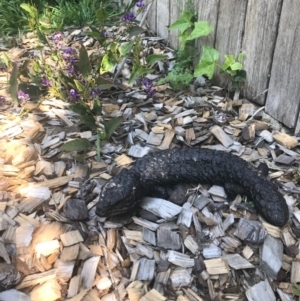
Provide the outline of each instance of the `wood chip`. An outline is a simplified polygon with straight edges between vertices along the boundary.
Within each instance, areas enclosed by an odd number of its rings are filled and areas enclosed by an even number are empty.
[[[82,281],[83,288],[87,288],[88,289],[92,288],[96,272],[97,268],[100,258],[100,256],[96,256],[90,258],[84,262],[81,273]]]
[[[168,251],[167,257],[169,262],[173,263],[173,264],[184,268],[193,267],[195,263],[193,258],[191,258],[187,255],[174,251]]]
[[[273,137],[277,143],[278,143],[289,149],[295,148],[298,144],[298,140],[296,138],[284,133],[275,133],[277,134],[273,134]]]
[[[228,254],[222,257],[227,260],[227,261],[230,267],[236,270],[243,269],[255,268],[254,266],[238,254]]]
[[[213,126],[210,130],[213,135],[222,143],[225,148],[227,148],[231,145],[232,145],[234,141],[225,133],[221,127],[217,126]]]
[[[78,230],[74,230],[60,235],[60,238],[64,246],[67,247],[84,241],[79,231]]]
[[[175,204],[170,202],[163,199],[158,198],[144,197],[140,203],[139,202],[139,206],[146,210],[147,210],[162,218],[166,219],[170,219],[177,215],[181,211],[181,207]]]
[[[162,295],[154,289],[151,290],[140,299],[140,301],[165,301],[167,298]]]
[[[262,248],[261,258],[262,264],[261,268],[267,275],[274,279],[276,279],[279,271],[282,265],[283,255],[283,245],[281,241],[272,237],[273,236],[267,235],[266,239],[264,241]]]
[[[274,293],[267,279],[264,281],[262,281],[256,284],[250,288],[246,291],[246,295],[249,301],[259,301],[263,300],[268,301],[276,301],[276,298]]]
[[[151,280],[154,278],[155,270],[155,260],[151,260],[143,258],[141,258],[139,265],[139,267],[136,279],[139,280],[145,280],[143,281]]]
[[[30,297],[32,301],[38,301],[42,300],[49,301],[54,301],[60,298],[61,298],[61,287],[55,279],[54,279],[47,281],[35,287],[34,288],[30,293]]]
[[[222,258],[220,258],[216,259],[204,260],[204,263],[206,267],[208,274],[211,275],[227,274],[229,272],[229,268],[227,260]]]
[[[177,232],[171,231],[171,229],[164,227],[162,227],[157,230],[157,245],[160,247],[168,249],[176,250],[180,249],[181,245],[181,242],[179,234]]]

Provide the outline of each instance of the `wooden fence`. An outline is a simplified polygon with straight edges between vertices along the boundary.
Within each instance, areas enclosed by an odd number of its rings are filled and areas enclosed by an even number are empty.
[[[225,54],[237,55],[241,50],[244,54],[244,68],[247,72],[247,82],[243,90],[243,95],[248,99],[265,106],[266,112],[290,128],[295,128],[295,134],[300,135],[300,120],[299,116],[300,94],[300,6],[298,0],[154,0],[150,12],[147,17],[147,27],[157,35],[169,41],[171,47],[177,48],[179,43],[177,36],[178,32],[174,30],[168,31],[167,26],[171,24],[181,15],[187,1],[192,4],[198,15],[198,20],[207,21],[213,26],[213,30],[209,37],[202,38],[197,44],[200,50],[203,44],[215,47],[220,53],[220,58],[224,58]],[[222,85],[222,77],[217,74],[214,78],[216,84]]]

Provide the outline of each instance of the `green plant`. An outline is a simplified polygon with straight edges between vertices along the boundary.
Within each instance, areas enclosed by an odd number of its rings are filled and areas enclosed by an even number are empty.
[[[297,297],[298,301],[300,301],[300,285],[299,285],[295,283],[293,283],[294,288],[293,292],[293,296]]]
[[[151,54],[142,61],[139,56],[142,49],[139,34],[144,30],[134,23],[135,16],[131,13],[124,14],[121,21],[125,29],[122,37],[109,36],[104,27],[105,22],[109,19],[109,15],[102,4],[95,13],[99,23],[99,29],[93,28],[87,33],[100,41],[101,48],[99,52],[90,55],[82,44],[78,52],[74,49],[64,47],[63,34],[59,32],[47,36],[40,23],[38,12],[34,7],[26,4],[21,6],[30,14],[30,23],[40,41],[48,46],[51,53],[50,57],[45,57],[43,46],[39,46],[40,55],[31,60],[27,59],[19,70],[14,63],[10,79],[10,94],[16,105],[21,101],[23,105],[29,98],[33,99],[30,89],[35,88],[39,91],[31,91],[37,94],[46,94],[70,102],[70,108],[79,115],[84,126],[98,133],[96,142],[98,158],[100,159],[100,149],[101,141],[109,139],[123,119],[119,117],[107,119],[102,113],[101,97],[104,91],[114,86],[114,82],[109,77],[109,72],[126,57],[131,59],[133,64],[130,82],[137,80],[149,96],[153,96],[152,82],[142,77],[146,74],[152,72],[151,66],[156,62],[165,58],[165,56]],[[84,151],[90,145],[82,138],[71,142],[65,146],[65,150],[77,148]],[[132,37],[128,42],[123,42],[124,36]],[[138,1],[140,6],[142,1]],[[22,82],[23,77],[26,81]]]
[[[28,26],[27,17],[25,11],[22,10],[20,6],[21,2],[20,0],[1,0],[0,3],[0,29],[2,34],[6,35],[10,35],[17,34],[19,30],[24,31],[28,30]]]
[[[190,84],[194,77],[193,74],[193,60],[194,46],[192,49],[190,46],[190,53],[187,51],[178,50],[177,53],[176,58],[177,56],[176,62],[174,66],[171,71],[167,74],[167,76],[163,78],[158,81],[158,84],[163,84],[168,82],[175,91],[179,91],[188,88]]]
[[[180,68],[181,62],[180,56],[177,57],[176,63],[173,69],[166,78],[162,79],[161,82],[169,81],[172,86],[176,86],[181,78],[178,74],[178,69],[184,74],[190,74],[194,77],[205,75],[210,79],[213,77],[217,66],[231,78],[233,88],[238,89],[246,80],[246,72],[243,68],[242,64],[243,56],[241,52],[236,61],[233,55],[225,55],[225,60],[222,66],[218,66],[219,52],[212,47],[204,45],[202,48],[202,55],[199,62],[194,68],[188,67],[184,68]],[[190,43],[203,36],[208,36],[212,30],[212,26],[206,21],[197,21],[194,13],[190,11],[184,11],[179,19],[174,22],[169,28],[168,30],[177,29],[181,32],[178,36],[181,41],[181,45],[179,51],[185,53],[187,48],[195,45]],[[192,79],[189,75],[188,79]]]

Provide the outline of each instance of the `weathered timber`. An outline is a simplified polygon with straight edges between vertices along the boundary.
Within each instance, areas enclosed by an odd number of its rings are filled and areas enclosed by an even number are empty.
[[[247,1],[231,0],[220,0],[217,19],[218,21],[216,29],[216,33],[215,48],[219,51],[220,55],[219,62],[221,65],[224,61],[224,54],[231,54],[237,56],[242,49],[242,41],[244,30],[245,17],[246,13]],[[224,85],[227,79],[225,74],[216,74],[214,77],[214,81],[220,85]]]
[[[261,94],[268,88],[268,78],[271,70],[272,58],[276,40],[278,24],[281,10],[282,0],[277,0],[271,1],[265,0],[259,1],[252,0],[248,1],[245,25],[245,32],[242,47],[243,51],[245,54],[244,65],[244,69],[247,70],[247,81],[244,92],[246,97],[252,98],[256,97],[255,101],[260,104],[264,104],[265,100],[265,94]],[[283,87],[281,83],[279,87]]]
[[[300,56],[299,50],[300,42],[300,33],[298,29],[300,22],[299,17],[300,9],[299,4],[291,0],[283,1],[283,2],[276,45],[274,54],[268,93],[266,105],[266,112],[289,127],[294,127],[296,124],[296,133],[299,133],[300,129],[300,122],[295,123],[299,117],[299,98],[300,80],[299,76]]]

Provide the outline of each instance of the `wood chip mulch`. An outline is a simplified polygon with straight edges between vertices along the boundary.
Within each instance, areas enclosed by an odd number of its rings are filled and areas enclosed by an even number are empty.
[[[109,140],[101,146],[102,161],[98,162],[95,147],[84,153],[62,151],[61,146],[66,142],[79,137],[86,138],[94,144],[97,136],[81,124],[80,117],[68,108],[69,104],[57,99],[45,99],[41,104],[24,115],[7,103],[2,104],[0,115],[0,283],[2,290],[0,300],[29,300],[33,301],[76,300],[108,301],[121,300],[162,300],[196,301],[209,300],[293,300],[294,283],[300,282],[300,265],[299,242],[300,235],[299,184],[299,139],[253,104],[244,99],[229,99],[220,87],[213,86],[203,78],[198,78],[189,91],[176,93],[167,85],[156,86],[156,98],[150,98],[138,87],[129,85],[126,78],[131,69],[125,64],[121,88],[110,95],[108,90],[103,92],[103,119],[121,115],[124,121]],[[265,163],[268,167],[268,177],[278,184],[290,208],[291,214],[289,223],[282,229],[268,224],[257,214],[251,203],[238,196],[233,203],[228,203],[224,189],[218,186],[200,185],[178,193],[184,200],[179,204],[151,197],[144,197],[137,212],[121,217],[107,219],[96,217],[95,210],[101,187],[111,176],[154,149],[168,149],[177,146],[204,147],[231,152],[255,165]],[[160,38],[143,38],[145,49],[151,49],[156,53],[174,54]],[[31,38],[24,37],[22,49],[15,48],[7,51],[17,60],[30,52]],[[76,38],[83,39],[80,29],[76,34],[66,34],[69,43],[74,46]],[[152,80],[157,80],[166,66],[160,65]],[[1,72],[0,79],[8,75]]]

